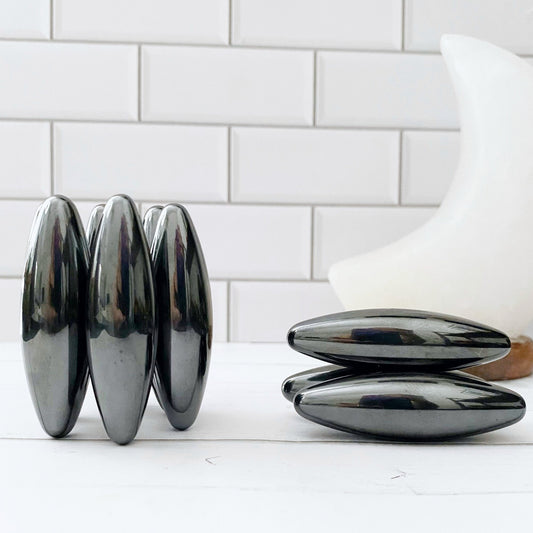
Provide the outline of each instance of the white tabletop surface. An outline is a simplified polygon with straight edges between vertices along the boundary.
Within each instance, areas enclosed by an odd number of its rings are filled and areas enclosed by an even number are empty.
[[[519,424],[499,431],[446,444],[421,445],[374,442],[325,428],[300,418],[280,393],[280,383],[290,374],[318,364],[280,344],[215,344],[209,380],[200,416],[192,428],[182,433],[172,429],[152,394],[137,439],[129,446],[117,446],[107,439],[90,389],[77,424],[68,439],[53,440],[39,426],[27,388],[18,344],[0,344],[0,532],[97,531],[106,532],[157,531],[273,531],[277,530],[346,531],[530,531],[533,526],[533,414],[528,413]],[[505,383],[533,403],[533,377]]]

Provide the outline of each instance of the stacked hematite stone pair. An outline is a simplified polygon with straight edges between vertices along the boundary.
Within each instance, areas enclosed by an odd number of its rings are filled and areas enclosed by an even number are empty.
[[[421,311],[394,309],[376,309],[344,312],[312,319],[293,326],[288,335],[289,345],[299,352],[334,364],[295,374],[286,379],[282,386],[283,395],[292,402],[300,415],[314,422],[339,430],[380,438],[399,440],[442,440],[477,434],[505,427],[517,422],[524,416],[526,407],[523,397],[512,391],[456,370],[490,362],[503,357],[510,351],[510,339],[503,333],[481,324],[460,318]]]
[[[24,276],[22,315],[22,331],[25,368],[36,412],[45,431],[53,437],[64,437],[73,429],[80,411],[90,375],[101,416],[108,435],[115,443],[126,444],[135,438],[144,413],[152,382],[159,402],[173,427],[186,430],[194,421],[200,408],[207,379],[212,338],[212,314],[208,276],[200,244],[188,212],[178,204],[153,207],[145,215],[144,228],[134,203],[128,196],[119,195],[96,207],[91,215],[86,237],[75,205],[67,197],[53,196],[40,206],[33,224]]]

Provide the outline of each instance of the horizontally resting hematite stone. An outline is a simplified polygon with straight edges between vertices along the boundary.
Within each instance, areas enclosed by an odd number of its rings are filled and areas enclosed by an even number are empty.
[[[302,416],[314,422],[339,430],[380,438],[399,440],[438,440],[462,437],[487,432],[508,426],[519,421],[525,415],[525,402],[521,396],[509,390],[459,372],[448,372],[440,374],[404,373],[342,378],[306,389],[297,394],[294,400],[295,409]]]
[[[288,343],[295,350],[330,363],[346,366],[363,363],[390,365],[394,371],[408,367],[412,370],[445,370],[461,368],[482,364],[501,358],[509,352],[511,345],[510,339],[503,333],[490,327],[465,319],[441,314],[415,310],[393,309],[375,309],[342,312],[307,320],[292,327],[288,334]]]
[[[335,365],[326,365],[297,373],[290,376],[283,381],[281,389],[284,397],[292,403],[296,394],[303,390],[313,386],[321,384],[341,378],[357,375],[356,369]]]

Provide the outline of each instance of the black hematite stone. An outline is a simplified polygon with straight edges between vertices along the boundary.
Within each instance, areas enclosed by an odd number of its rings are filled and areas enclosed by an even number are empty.
[[[449,370],[483,364],[503,357],[509,352],[511,345],[510,339],[503,333],[487,326],[465,319],[441,314],[422,311],[399,309],[375,309],[343,312],[307,320],[292,327],[288,334],[288,343],[294,349],[302,353],[333,364],[344,366],[367,364],[382,365],[393,371],[404,370],[419,371]]]
[[[341,378],[358,375],[354,368],[349,368],[336,365],[325,365],[323,366],[314,368],[294,374],[286,378],[282,384],[281,390],[284,397],[292,403],[295,396],[301,391],[310,387]],[[363,366],[367,369],[367,364]]]
[[[373,437],[398,440],[441,440],[469,436],[505,427],[519,421],[525,415],[525,402],[521,396],[507,389],[458,372],[448,372],[440,374],[408,373],[386,374],[361,377],[349,377],[323,383],[301,391],[294,397],[295,410],[302,416],[312,421],[335,429]]]

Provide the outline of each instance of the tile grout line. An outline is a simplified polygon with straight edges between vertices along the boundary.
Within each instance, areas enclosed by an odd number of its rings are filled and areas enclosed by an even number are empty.
[[[136,40],[127,41],[121,40],[109,40],[71,39],[53,38],[53,44],[79,44],[101,46],[129,46],[133,47],[140,46],[149,46],[197,48],[214,48],[258,50],[273,51],[310,52],[317,50],[330,52],[349,53],[391,54],[398,55],[403,54],[416,55],[428,55],[441,56],[439,49],[431,50],[400,50],[392,48],[334,47],[317,47],[313,45],[304,46],[284,45],[239,44],[187,42],[150,41]],[[0,37],[0,42],[13,42],[50,43],[51,39],[47,38],[19,37]],[[530,52],[526,53],[518,53],[517,56],[525,58],[533,58],[533,53]]]
[[[240,206],[245,207],[291,208],[298,209],[310,207],[349,209],[366,209],[385,208],[396,209],[400,207],[403,209],[421,209],[438,208],[440,204],[403,204],[400,206],[396,203],[369,204],[359,203],[347,204],[341,203],[337,204],[333,203],[313,203],[269,202],[232,202],[230,205],[227,201],[191,200],[185,200],[182,198],[179,202],[193,206],[203,206],[207,207],[216,206],[236,207]],[[41,201],[46,198],[43,196],[19,197],[0,197],[0,203],[7,202],[28,202]],[[106,201],[107,196],[86,198],[72,197],[72,201],[77,202],[98,203]],[[136,198],[135,201],[144,204],[152,204],[166,202],[160,198],[156,199],[140,199]]]
[[[317,73],[317,69],[318,53],[315,49],[313,54],[313,100],[312,123],[315,128],[317,123],[316,121],[317,113],[317,77],[318,79]]]
[[[314,245],[315,223],[315,206],[311,206],[310,235],[310,281],[314,280]]]
[[[226,307],[226,311],[227,315],[226,320],[227,321],[226,328],[226,342],[230,342],[231,332],[231,280],[227,280],[226,294],[227,298]]]
[[[185,42],[151,41],[133,40],[129,41],[119,40],[105,40],[46,38],[22,37],[0,37],[0,42],[58,44],[79,44],[99,46],[128,46],[132,47],[143,46],[153,46],[183,48],[215,48],[255,50],[273,51],[310,52],[317,51],[362,54],[385,54],[400,55],[441,56],[440,49],[426,50],[420,49],[370,48],[356,47],[352,48],[346,47],[331,47],[325,46],[317,48],[312,45],[305,46],[283,45],[240,44]],[[533,52],[512,52],[522,59],[533,59]]]
[[[52,117],[44,118],[34,117],[30,118],[22,117],[11,117],[5,116],[0,118],[0,123],[5,122],[48,122],[52,120],[57,123],[93,125],[97,124],[102,125],[128,125],[132,126],[149,125],[172,126],[222,128],[232,127],[256,129],[287,129],[296,130],[300,129],[305,130],[313,129],[327,131],[333,130],[337,131],[370,131],[397,132],[401,130],[409,131],[432,132],[460,132],[459,126],[453,127],[439,126],[435,127],[421,126],[389,126],[383,125],[378,126],[368,125],[363,126],[359,125],[320,125],[277,123],[268,124],[209,122],[191,122],[175,120],[161,121],[143,120],[141,124],[138,120],[124,119],[125,120],[110,119],[94,119],[90,118],[78,119],[71,119]]]
[[[301,278],[297,279],[293,278],[281,278],[277,277],[273,278],[228,278],[210,277],[209,282],[224,282],[228,284],[233,283],[285,283],[311,283],[309,282],[320,284],[327,283],[327,278],[316,278],[312,280],[305,278]],[[15,279],[21,279],[23,275],[7,274],[0,274],[0,279],[8,280]]]
[[[54,0],[50,0],[50,29],[49,27],[50,35],[50,40],[54,40]]]
[[[232,127],[228,125],[227,132],[227,202],[228,204],[232,203],[231,193],[232,179]]]
[[[402,194],[403,164],[403,138],[404,134],[402,130],[400,130],[399,135],[399,147],[398,170],[398,183],[397,200],[398,206],[402,206]]]
[[[54,122],[50,120],[50,191],[51,195],[55,195],[55,185],[54,164],[55,157],[54,142]]]
[[[232,21],[233,15],[233,4],[232,0],[228,0],[228,14],[229,12],[228,19],[228,45],[232,47],[233,19]]]
[[[406,9],[406,0],[402,0],[402,4],[401,23],[401,52],[405,52],[405,31]]]
[[[137,104],[137,118],[138,122],[142,121],[141,108],[141,101],[142,95],[141,91],[142,81],[142,46],[140,45],[138,46],[137,69],[138,70],[137,77],[138,77],[137,82],[138,99]]]

